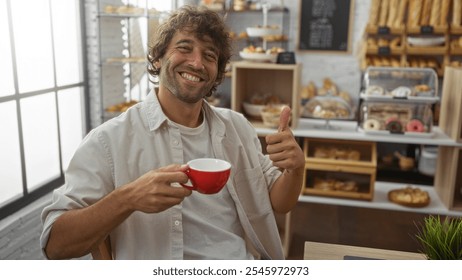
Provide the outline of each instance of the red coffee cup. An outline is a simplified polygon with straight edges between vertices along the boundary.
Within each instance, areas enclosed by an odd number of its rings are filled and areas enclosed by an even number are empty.
[[[227,161],[218,159],[210,158],[202,158],[198,159],[192,160],[187,163],[189,167],[185,172],[189,179],[189,182],[186,184],[180,184],[184,187],[189,189],[194,190],[204,194],[211,194],[218,193],[226,184],[229,178],[231,169],[231,164]]]

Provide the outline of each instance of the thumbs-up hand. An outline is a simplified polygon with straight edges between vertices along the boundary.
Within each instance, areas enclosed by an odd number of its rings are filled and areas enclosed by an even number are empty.
[[[267,145],[266,149],[270,158],[275,166],[284,169],[291,170],[302,167],[304,166],[305,160],[303,152],[300,146],[293,135],[291,129],[289,128],[289,124],[291,113],[291,109],[286,106],[282,110],[280,116],[280,121],[277,133],[271,134],[266,136],[266,141]]]
[[[288,106],[284,106],[280,114],[280,120],[278,130],[278,132],[282,132],[289,128],[289,124],[291,112],[291,110]]]

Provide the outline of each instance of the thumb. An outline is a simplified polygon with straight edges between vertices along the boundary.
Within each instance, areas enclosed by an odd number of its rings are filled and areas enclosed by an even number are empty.
[[[278,131],[281,132],[287,129],[288,128],[291,112],[291,111],[290,107],[286,106],[284,106],[282,110],[280,115],[280,119],[279,124]]]

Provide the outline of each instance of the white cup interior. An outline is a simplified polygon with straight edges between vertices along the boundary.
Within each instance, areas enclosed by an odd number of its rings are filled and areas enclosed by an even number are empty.
[[[231,166],[229,162],[223,160],[210,158],[199,158],[201,159],[197,159],[189,161],[188,164],[191,169],[202,171],[214,172],[226,170],[231,168]]]

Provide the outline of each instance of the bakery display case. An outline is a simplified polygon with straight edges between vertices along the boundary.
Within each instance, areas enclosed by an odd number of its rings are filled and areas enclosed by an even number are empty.
[[[403,68],[381,67],[369,67],[366,71],[364,77],[364,89],[360,95],[363,101],[360,110],[359,126],[361,131],[366,133],[395,134],[400,134],[411,135],[419,137],[432,137],[433,115],[432,104],[436,103],[439,99],[438,94],[438,79],[434,70],[427,68]]]
[[[375,169],[370,169],[357,167],[325,164],[315,164],[308,161],[305,166],[305,174],[303,188],[303,194],[308,195],[326,196],[330,197],[354,199],[367,200],[372,200],[374,195],[375,173]]]
[[[360,127],[362,132],[366,133],[406,135],[411,135],[419,137],[430,137],[433,135],[432,130],[433,122],[431,105],[427,104],[395,104],[391,102],[364,102],[361,108]]]
[[[376,145],[374,142],[354,141],[345,141],[330,139],[315,139],[305,138],[303,148],[306,161],[313,163],[339,165],[345,165],[375,168],[377,160],[376,149]]]
[[[305,155],[305,175],[302,193],[306,195],[313,195],[366,200],[372,200],[374,192],[374,185],[376,177],[376,165],[377,161],[376,150],[376,145],[374,142],[352,141],[347,141],[328,139],[316,139],[304,138],[303,148]]]

